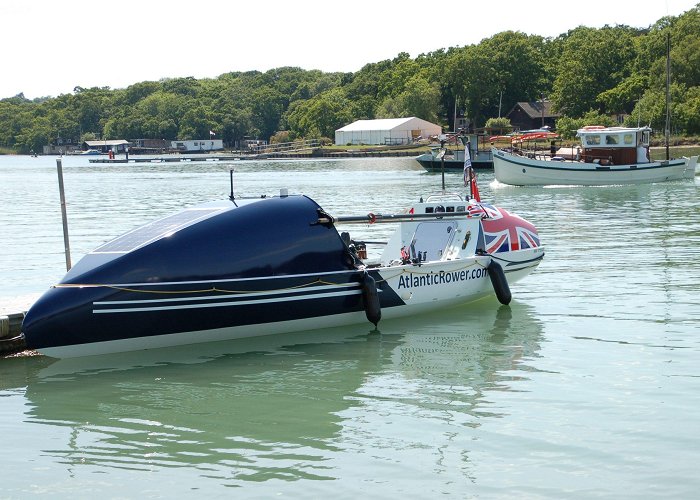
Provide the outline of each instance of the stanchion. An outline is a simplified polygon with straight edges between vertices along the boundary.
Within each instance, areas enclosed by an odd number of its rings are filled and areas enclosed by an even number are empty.
[[[62,158],[57,158],[57,167],[59,186],[60,200],[61,206],[63,230],[66,266],[66,270],[69,271],[72,267],[71,263],[69,239],[68,230],[66,204],[65,199],[63,178],[62,163]]]

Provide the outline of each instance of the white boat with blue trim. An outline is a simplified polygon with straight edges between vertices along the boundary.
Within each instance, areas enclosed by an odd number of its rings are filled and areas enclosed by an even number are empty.
[[[581,141],[580,147],[576,148],[574,155],[567,157],[533,152],[493,150],[494,173],[497,181],[504,184],[523,186],[532,185],[614,185],[651,183],[689,179],[694,178],[698,156],[656,161],[650,160],[649,149],[651,130],[648,126],[634,128],[591,126],[578,130],[577,135]]]

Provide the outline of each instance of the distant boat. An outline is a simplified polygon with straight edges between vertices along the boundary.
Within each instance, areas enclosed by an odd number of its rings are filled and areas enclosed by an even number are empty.
[[[102,154],[101,151],[94,149],[88,149],[78,154],[83,155],[98,155]]]
[[[581,147],[573,158],[542,153],[518,151],[511,152],[494,148],[493,153],[495,179],[502,183],[512,185],[606,185],[651,183],[694,178],[697,157],[655,161],[651,160],[649,154],[650,127],[623,128],[616,127],[589,126],[578,130],[577,135],[581,141]]]
[[[665,128],[666,160],[652,162],[649,151],[651,127],[618,127],[588,126],[578,130],[577,135],[581,141],[581,147],[552,150],[548,153],[522,152],[516,148],[511,152],[493,148],[494,173],[496,180],[504,184],[519,185],[612,185],[654,183],[694,178],[698,156],[671,160],[669,152],[670,118],[670,37],[667,35],[666,54],[666,124]],[[539,137],[544,130],[536,130],[524,135],[534,139],[548,139],[547,135]]]
[[[425,169],[439,171],[444,167],[446,169],[452,169],[463,170],[464,166],[464,146],[438,147],[431,148],[431,152],[425,153],[415,158]],[[484,143],[486,136],[475,134],[471,134],[464,136],[459,136],[463,144],[468,143],[470,147],[470,155],[473,169],[489,169],[493,168],[492,153],[489,145],[487,148]]]

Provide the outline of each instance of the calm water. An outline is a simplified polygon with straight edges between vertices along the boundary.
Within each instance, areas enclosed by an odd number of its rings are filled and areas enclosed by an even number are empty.
[[[442,313],[380,323],[380,335],[363,326],[143,353],[69,361],[44,358],[0,359],[0,497],[134,497],[339,498],[698,498],[700,441],[700,180],[636,187],[518,188],[495,185],[492,173],[479,174],[482,196],[529,219],[537,226],[548,253],[537,271],[512,288],[514,302],[502,308],[494,298]],[[281,188],[309,194],[330,212],[339,215],[392,212],[440,187],[440,175],[427,174],[411,159],[99,166],[79,157],[63,159],[73,260],[123,231],[187,205],[228,196],[230,167],[234,167],[237,195],[275,194]],[[61,277],[65,269],[55,158],[0,157],[0,309],[27,303]],[[447,190],[462,190],[460,173],[447,173]]]

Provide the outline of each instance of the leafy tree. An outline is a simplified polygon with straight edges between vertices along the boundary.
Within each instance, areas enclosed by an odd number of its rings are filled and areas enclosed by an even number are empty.
[[[209,137],[209,131],[215,128],[212,120],[209,116],[209,112],[204,106],[194,106],[189,108],[182,117],[180,125],[177,139],[184,140],[202,139]]]
[[[387,70],[380,73],[379,78],[377,92],[377,99],[382,100],[391,97],[395,97],[402,93],[405,89],[406,84],[414,75],[420,71],[419,65],[410,58],[409,54],[402,52],[392,61]]]
[[[695,87],[700,86],[700,38],[691,38],[681,45],[674,46],[671,51],[672,71],[673,78],[676,83],[683,84],[689,87]]]
[[[496,71],[490,64],[490,59],[486,51],[481,51],[475,46],[469,46],[451,55],[447,64],[446,79],[454,90],[455,100],[463,104],[465,111],[476,126],[488,111],[488,107],[494,98],[498,100],[498,82]]]
[[[644,94],[627,120],[627,125],[635,125],[639,123],[648,125],[657,132],[664,133],[666,126],[666,97],[665,88],[650,88]],[[700,93],[695,86],[690,92],[683,85],[671,84],[670,91],[672,126],[675,131],[682,133],[694,133],[698,130],[693,126],[697,121],[692,114],[698,109],[697,97]]]
[[[420,75],[413,75],[405,85],[405,89],[400,94],[395,97],[387,97],[380,106],[377,112],[377,117],[384,118],[393,118],[415,116],[433,122],[437,121],[437,115],[436,111],[439,105],[440,93],[437,84],[431,83],[424,77]]]
[[[201,85],[199,81],[192,77],[187,77],[183,78],[168,78],[161,80],[161,88],[163,92],[184,96],[192,98],[197,96],[201,88]]]
[[[594,111],[590,111],[583,116],[576,118],[566,116],[559,118],[556,122],[556,129],[558,134],[564,139],[570,140],[574,139],[578,130],[586,126],[598,125],[599,126],[613,126],[617,125],[616,121],[611,117],[607,115],[598,113]]]
[[[614,88],[603,91],[597,96],[596,100],[600,108],[604,109],[611,113],[630,113],[633,109],[635,104],[644,92],[647,86],[648,78],[640,74],[632,74],[621,82]]]
[[[493,131],[499,134],[509,133],[514,129],[509,119],[505,117],[500,117],[498,118],[490,118],[486,121],[485,128]]]
[[[295,132],[297,136],[309,138],[330,137],[334,136],[335,130],[352,121],[350,113],[350,106],[342,91],[338,89],[333,89],[322,94],[313,99],[306,101],[297,101],[290,108],[287,118],[291,130]]]
[[[274,134],[270,139],[270,144],[275,144],[286,143],[291,142],[291,136],[290,132],[285,130],[286,131],[279,131]]]
[[[673,125],[678,130],[687,134],[700,134],[700,86],[695,86],[688,89],[683,97],[674,108]]]
[[[574,117],[580,117],[592,109],[602,112],[613,112],[618,110],[604,110],[605,99],[598,100],[598,96],[605,91],[615,87],[631,74],[631,68],[636,56],[634,38],[639,33],[627,27],[605,27],[600,29],[580,27],[570,32],[564,37],[562,46],[563,50],[559,62],[560,70],[554,82],[551,98],[556,109]]]
[[[275,133],[285,108],[285,96],[275,89],[270,87],[265,86],[255,89],[251,92],[252,96],[251,106],[253,125],[260,131],[261,137],[267,139]]]
[[[521,32],[505,31],[485,40],[478,46],[478,50],[483,53],[482,57],[492,69],[495,88],[499,92],[492,92],[484,104],[490,115],[496,114],[498,103],[505,110],[511,109],[517,102],[539,99],[551,85],[548,81],[545,69],[544,54],[544,40],[538,36],[528,36]]]
[[[123,104],[130,105],[134,105],[145,98],[161,89],[161,84],[157,82],[149,81],[137,83],[128,87],[115,98],[119,99]]]

